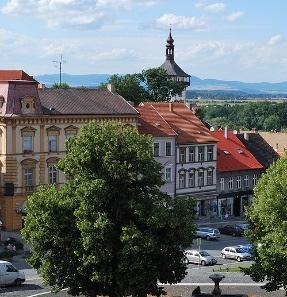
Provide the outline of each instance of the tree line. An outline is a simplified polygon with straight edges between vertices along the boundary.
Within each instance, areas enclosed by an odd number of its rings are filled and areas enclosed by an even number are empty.
[[[203,120],[213,127],[229,127],[235,129],[245,129],[250,130],[254,128],[265,131],[280,130],[287,128],[287,102],[282,103],[264,102],[254,102],[241,105],[216,105],[214,106],[210,105],[203,108],[197,113],[201,118]]]

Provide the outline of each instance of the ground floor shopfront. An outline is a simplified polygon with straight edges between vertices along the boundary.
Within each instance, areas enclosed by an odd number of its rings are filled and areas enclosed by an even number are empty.
[[[196,206],[195,211],[196,217],[218,217],[227,219],[229,217],[237,217],[244,216],[245,211],[247,206],[248,207],[252,204],[253,192],[251,191],[244,191],[246,192],[231,193],[218,195],[216,198],[206,199],[196,199]]]

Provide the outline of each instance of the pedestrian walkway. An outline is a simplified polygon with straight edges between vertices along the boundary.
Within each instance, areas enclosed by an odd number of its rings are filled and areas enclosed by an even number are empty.
[[[218,217],[202,217],[195,219],[195,223],[199,226],[220,226],[228,224],[239,224],[246,223],[246,219],[243,217],[230,217],[227,219],[222,218]]]

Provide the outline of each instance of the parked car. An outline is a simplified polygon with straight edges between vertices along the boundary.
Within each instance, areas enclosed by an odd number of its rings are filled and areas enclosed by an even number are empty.
[[[242,236],[244,233],[243,229],[242,229],[236,225],[226,225],[222,227],[220,227],[218,228],[221,234],[225,234],[235,236]]]
[[[244,250],[244,249],[237,246],[232,246],[234,247],[225,247],[221,252],[222,258],[227,259],[225,258],[235,259],[239,262],[243,261],[244,260],[252,260],[253,256],[249,253]]]
[[[251,244],[246,244],[242,245],[240,245],[236,246],[242,249],[246,252],[252,254],[253,252],[254,246]]]
[[[15,285],[20,286],[25,280],[25,276],[23,272],[21,272],[9,262],[7,261],[1,261],[0,259],[0,286]]]
[[[244,231],[248,230],[249,228],[249,224],[245,223],[241,223],[243,224],[236,224],[236,226],[237,226],[243,230]]]
[[[205,228],[201,227],[203,228],[197,228],[196,232],[196,236],[202,238],[209,240],[212,239],[219,239],[220,237],[220,233],[218,229],[210,228]]]
[[[193,263],[203,265],[203,266],[208,265],[215,265],[217,262],[217,260],[207,252],[205,251],[192,250],[188,250],[184,252],[187,259],[188,263]]]

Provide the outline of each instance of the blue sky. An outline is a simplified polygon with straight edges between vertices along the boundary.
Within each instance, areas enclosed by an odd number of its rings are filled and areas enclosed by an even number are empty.
[[[230,80],[239,80],[251,82],[266,81],[287,81],[287,21],[285,15],[287,8],[287,0],[265,0],[108,0],[0,0],[0,56],[2,69],[22,69],[34,75],[58,72],[52,60],[57,60],[62,52],[67,62],[64,66],[64,72],[74,74],[103,73],[132,73],[161,65],[164,60],[164,48],[169,26],[171,24],[175,41],[175,55],[177,63],[187,72],[202,78],[212,78]]]

